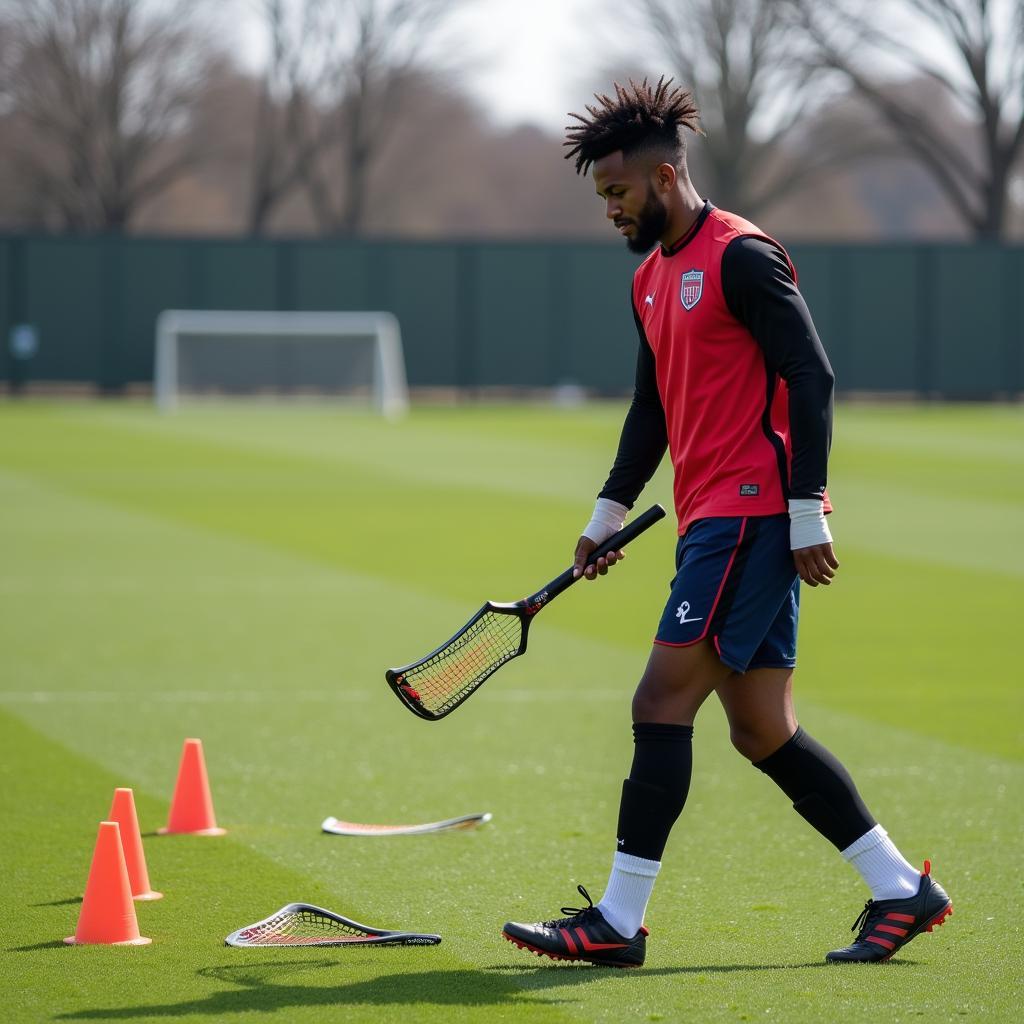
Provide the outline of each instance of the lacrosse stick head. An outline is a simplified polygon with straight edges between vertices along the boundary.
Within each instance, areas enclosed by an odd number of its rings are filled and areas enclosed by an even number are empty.
[[[432,721],[443,718],[461,704],[496,670],[526,650],[529,621],[537,609],[524,602],[506,604],[487,602],[462,628],[443,645],[420,660],[402,668],[386,670],[386,679],[400,700],[419,717]]]
[[[224,940],[227,945],[238,947],[368,945],[387,944],[422,945],[435,945],[441,941],[440,936],[433,934],[391,931],[363,925],[323,908],[303,903],[290,903],[265,919],[234,931]]]

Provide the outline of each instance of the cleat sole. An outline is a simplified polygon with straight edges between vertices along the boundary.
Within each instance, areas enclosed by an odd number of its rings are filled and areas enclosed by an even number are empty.
[[[636,964],[618,963],[606,960],[595,960],[584,957],[563,955],[547,951],[531,945],[518,938],[512,936],[502,930],[502,937],[520,949],[533,953],[538,957],[546,956],[554,961],[591,963],[596,966],[604,966],[622,969],[636,969],[642,965]]]
[[[940,927],[953,912],[953,908],[952,903],[948,903],[938,915],[929,922],[924,931],[930,932],[936,927]]]
[[[519,948],[532,953],[538,957],[546,956],[555,961],[563,961],[570,962],[583,959],[577,957],[565,956],[540,949],[511,936],[503,930],[502,937]]]

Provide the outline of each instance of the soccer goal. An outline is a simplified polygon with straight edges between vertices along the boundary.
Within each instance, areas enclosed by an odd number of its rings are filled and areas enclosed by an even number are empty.
[[[408,393],[400,329],[397,319],[388,312],[286,312],[167,310],[158,315],[156,326],[154,394],[160,410],[173,410],[182,398],[341,396],[369,399],[383,415],[398,416],[408,410]]]

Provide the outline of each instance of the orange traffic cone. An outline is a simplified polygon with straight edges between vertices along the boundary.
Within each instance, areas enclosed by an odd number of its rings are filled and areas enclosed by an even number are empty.
[[[203,754],[201,739],[185,739],[184,746],[167,826],[158,830],[160,834],[186,833],[211,836],[224,835],[227,830],[217,827]]]
[[[109,820],[117,822],[120,827],[120,835],[133,899],[140,901],[156,900],[162,898],[162,893],[152,890],[150,884],[132,790],[128,788],[116,788],[109,815]]]
[[[149,944],[152,940],[140,935],[123,851],[117,822],[105,821],[100,824],[89,875],[74,936],[63,939],[66,944],[97,944],[138,945]]]

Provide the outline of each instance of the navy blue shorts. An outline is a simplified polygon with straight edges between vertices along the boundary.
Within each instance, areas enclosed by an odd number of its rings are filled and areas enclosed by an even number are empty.
[[[688,646],[710,638],[724,663],[738,673],[754,668],[787,668],[795,666],[799,599],[799,580],[790,550],[789,515],[783,514],[773,516],[709,518],[693,522],[678,542],[676,558],[677,571],[671,585],[671,593],[658,628],[655,643],[669,646]]]

